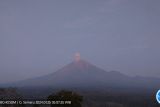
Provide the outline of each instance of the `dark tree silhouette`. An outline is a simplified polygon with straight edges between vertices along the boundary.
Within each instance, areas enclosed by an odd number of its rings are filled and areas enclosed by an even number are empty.
[[[63,102],[67,101],[71,101],[71,104],[53,104],[50,106],[55,107],[82,107],[82,105],[83,97],[76,93],[75,92],[62,90],[62,91],[56,93],[49,96],[48,95],[48,100],[53,101],[65,101]]]
[[[17,88],[10,87],[8,88],[0,88],[0,100],[3,101],[3,100],[6,101],[17,101],[15,100],[19,101],[17,100],[22,100],[22,97],[17,90]],[[2,104],[4,105],[0,105],[0,107],[2,106],[3,107],[24,107],[25,105],[9,104]]]

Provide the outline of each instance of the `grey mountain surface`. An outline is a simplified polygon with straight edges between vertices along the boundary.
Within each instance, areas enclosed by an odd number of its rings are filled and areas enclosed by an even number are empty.
[[[53,87],[69,88],[80,87],[96,87],[103,88],[112,87],[119,88],[117,87],[140,88],[146,88],[150,89],[154,88],[155,89],[160,87],[160,83],[159,85],[160,80],[159,78],[145,77],[136,76],[134,77],[128,76],[117,71],[110,71],[108,72],[102,69],[97,67],[98,66],[93,65],[86,61],[84,60],[78,59],[74,61],[53,73],[39,77],[29,79],[16,82],[7,84],[8,86],[25,87],[33,86],[34,87],[38,86]]]

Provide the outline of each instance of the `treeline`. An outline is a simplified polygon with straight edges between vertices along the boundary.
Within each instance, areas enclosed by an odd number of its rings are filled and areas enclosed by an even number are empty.
[[[0,105],[0,107],[160,107],[160,104],[157,103],[155,97],[155,93],[152,95],[140,94],[128,93],[126,94],[118,92],[116,93],[112,92],[108,92],[110,93],[104,91],[102,92],[98,91],[96,92],[88,91],[84,93],[79,91],[71,91],[63,90],[61,91],[57,91],[50,94],[45,98],[43,98],[47,101],[71,101],[71,104],[59,104],[41,105],[36,105],[38,104],[32,105]],[[24,98],[23,96],[19,94],[18,90],[15,88],[0,88],[0,100],[23,100]],[[41,92],[44,93],[48,93],[46,92]]]

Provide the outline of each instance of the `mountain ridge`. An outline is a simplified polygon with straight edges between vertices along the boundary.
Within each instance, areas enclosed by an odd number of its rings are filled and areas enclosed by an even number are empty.
[[[9,84],[7,85],[19,87],[32,86],[46,86],[55,87],[65,87],[69,88],[74,87],[104,87],[102,88],[109,87],[144,87],[148,88],[151,87],[155,88],[159,87],[159,83],[160,79],[155,78],[151,79],[150,77],[150,79],[142,77],[134,77],[128,76],[117,71],[110,71],[108,72],[84,60],[78,59],[66,65],[60,69],[55,72],[51,73],[47,75],[42,76],[21,81]]]

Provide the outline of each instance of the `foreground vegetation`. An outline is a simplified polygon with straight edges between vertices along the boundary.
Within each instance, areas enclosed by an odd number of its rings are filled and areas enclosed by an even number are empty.
[[[123,91],[116,92],[113,90],[108,91],[107,89],[105,90],[96,90],[82,89],[78,89],[80,90],[74,89],[69,91],[65,90],[62,90],[62,91],[58,89],[57,90],[49,89],[35,89],[35,88],[23,90],[22,89],[10,88],[1,88],[0,91],[0,100],[9,100],[7,99],[14,100],[24,100],[31,98],[32,100],[37,98],[38,99],[46,100],[51,101],[70,101],[73,103],[71,104],[66,105],[62,104],[58,104],[50,105],[52,104],[46,105],[0,105],[0,107],[45,107],[160,107],[160,105],[156,102],[155,97],[155,92],[151,93],[145,92],[138,90],[138,92],[121,92]],[[35,90],[39,90],[39,92],[37,91]],[[27,95],[29,96],[24,96]]]

